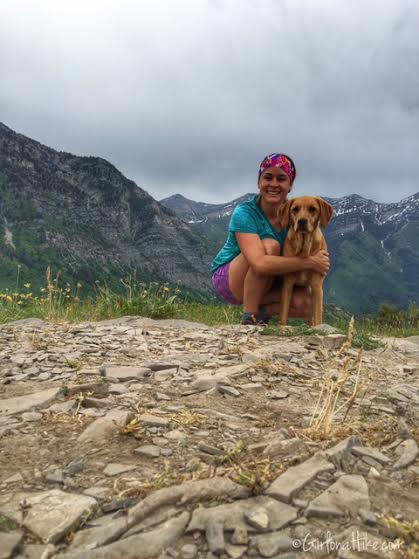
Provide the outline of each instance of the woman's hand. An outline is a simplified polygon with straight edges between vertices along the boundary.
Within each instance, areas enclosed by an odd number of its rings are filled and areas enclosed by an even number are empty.
[[[330,266],[330,262],[328,252],[325,250],[321,250],[314,255],[308,257],[309,263],[309,267],[310,269],[323,275],[325,275],[329,272]]]

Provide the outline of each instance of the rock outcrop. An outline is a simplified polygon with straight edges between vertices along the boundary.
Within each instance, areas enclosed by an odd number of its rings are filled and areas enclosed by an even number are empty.
[[[0,326],[0,558],[22,557],[105,558],[227,558],[380,557],[403,558],[418,544],[417,511],[419,506],[417,429],[419,414],[419,344],[368,351],[362,361],[363,390],[345,419],[327,440],[317,438],[306,429],[321,389],[325,351],[335,352],[336,337],[324,341],[322,352],[311,339],[264,336],[257,327],[236,326],[213,328],[182,321],[156,321],[136,317],[66,326],[30,319]],[[348,357],[356,360],[357,352],[349,349]],[[355,380],[350,378],[349,393]]]

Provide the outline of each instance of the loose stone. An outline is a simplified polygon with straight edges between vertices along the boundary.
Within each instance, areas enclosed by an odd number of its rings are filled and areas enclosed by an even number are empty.
[[[155,445],[143,445],[137,448],[132,451],[136,454],[152,458],[157,458],[160,456],[161,452],[161,448]]]
[[[267,490],[266,493],[275,497],[287,503],[289,503],[294,495],[317,476],[321,473],[335,470],[333,464],[320,457],[315,456],[300,464],[290,468],[284,473],[279,476],[270,486]]]
[[[14,415],[28,410],[47,405],[50,402],[59,397],[62,393],[62,388],[52,388],[23,396],[0,400],[0,416],[5,415]]]
[[[19,523],[42,539],[46,543],[54,543],[58,541],[67,533],[74,529],[97,508],[96,499],[83,495],[69,494],[57,489],[35,494],[14,494],[13,499],[0,497],[0,514],[10,518]],[[20,506],[24,501],[25,507]]]
[[[228,556],[232,559],[239,559],[244,555],[247,550],[247,546],[243,545],[233,545],[226,543],[225,548],[225,550]]]
[[[205,530],[208,546],[210,551],[216,555],[220,555],[225,549],[225,544],[223,526],[222,522],[215,520],[210,519],[208,523]]]
[[[183,545],[180,551],[181,558],[184,559],[195,559],[198,553],[198,549],[197,545],[193,544],[187,544]]]
[[[248,532],[245,526],[237,526],[234,530],[231,536],[231,543],[235,545],[242,545],[246,546],[248,542]]]
[[[266,510],[262,508],[254,510],[245,512],[244,517],[251,526],[257,530],[265,530],[269,528],[269,517]]]
[[[287,551],[294,549],[293,540],[287,535],[283,533],[279,532],[275,532],[275,533],[257,536],[252,539],[252,546],[255,546],[259,552],[263,557],[272,557],[279,552]]]
[[[41,420],[43,416],[42,415],[41,413],[33,412],[24,412],[21,417],[23,421],[28,422],[33,422]]]
[[[366,457],[371,458],[381,464],[385,465],[391,462],[390,458],[379,451],[377,449],[359,446],[355,446],[351,448],[351,452],[355,455],[361,457]]]
[[[405,468],[414,462],[419,455],[419,451],[417,443],[414,439],[407,439],[398,446],[396,451],[400,456],[393,466],[394,470]]]
[[[134,413],[124,410],[119,410],[115,409],[110,411],[103,417],[98,418],[85,429],[78,438],[79,442],[83,442],[89,440],[96,442],[102,442],[111,434],[117,431],[118,427],[123,427],[134,418]]]
[[[109,477],[115,476],[120,474],[134,470],[138,467],[134,465],[128,465],[113,463],[109,463],[103,471],[104,474]]]
[[[138,380],[146,378],[151,375],[151,369],[143,367],[117,366],[103,366],[101,371],[107,379],[109,379],[112,381],[119,381]]]
[[[144,425],[148,426],[161,427],[165,427],[169,426],[170,422],[170,420],[161,417],[148,414],[143,414],[138,417],[138,420],[142,422]]]
[[[176,542],[182,534],[189,519],[189,512],[183,512],[178,516],[169,520],[156,528],[146,533],[142,533],[125,538],[105,546],[89,550],[87,555],[85,549],[70,551],[62,555],[62,559],[96,559],[150,559],[159,556],[163,551]],[[124,521],[124,519],[115,519]]]
[[[218,385],[217,388],[220,393],[223,394],[229,395],[234,397],[238,397],[241,395],[239,391],[235,388],[231,386],[225,385]]]
[[[370,503],[368,493],[368,486],[364,478],[358,475],[343,475],[335,483],[317,497],[311,501],[305,512],[306,517],[315,516],[323,517],[328,516],[341,516],[347,513],[355,515],[360,508],[370,509]]]

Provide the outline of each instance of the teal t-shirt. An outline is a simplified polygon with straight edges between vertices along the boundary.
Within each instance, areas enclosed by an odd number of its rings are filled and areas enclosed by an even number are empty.
[[[226,242],[213,261],[211,267],[211,275],[221,266],[231,261],[240,254],[240,248],[236,239],[235,232],[256,234],[262,239],[271,238],[277,240],[283,247],[287,233],[287,229],[275,230],[257,203],[259,196],[257,195],[251,199],[237,206],[234,210],[231,217],[228,236]]]

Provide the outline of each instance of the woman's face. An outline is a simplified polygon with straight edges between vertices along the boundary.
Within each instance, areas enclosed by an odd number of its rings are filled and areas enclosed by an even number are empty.
[[[274,204],[279,204],[284,202],[291,190],[292,186],[289,176],[281,168],[275,167],[270,167],[263,172],[258,181],[258,186],[261,196],[267,203]]]

